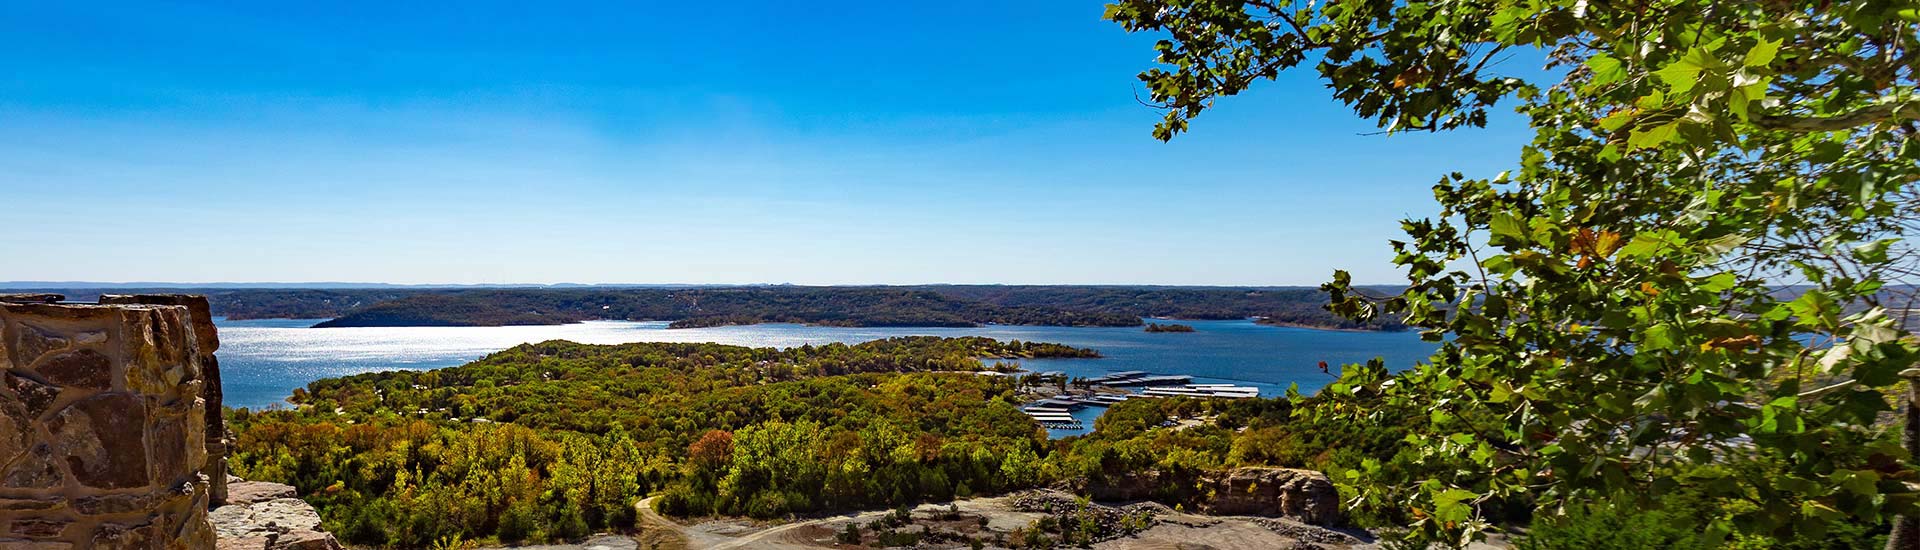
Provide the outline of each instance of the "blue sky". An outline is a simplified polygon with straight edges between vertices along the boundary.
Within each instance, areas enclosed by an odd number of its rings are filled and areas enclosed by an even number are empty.
[[[0,280],[716,283],[887,284],[928,283],[1317,284],[1342,267],[1364,282],[1397,282],[1386,240],[1399,236],[1398,219],[1435,212],[1428,189],[1449,170],[1489,176],[1509,166],[1527,133],[1511,116],[1489,129],[1438,135],[1375,136],[1304,70],[1222,103],[1171,144],[1150,138],[1159,113],[1136,102],[1136,73],[1152,66],[1152,35],[1130,35],[1102,19],[1099,1],[963,3],[519,3],[7,2],[0,8]]]

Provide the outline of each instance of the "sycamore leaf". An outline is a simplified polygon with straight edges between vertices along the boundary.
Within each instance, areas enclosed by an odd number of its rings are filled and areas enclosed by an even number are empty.
[[[1707,277],[1699,282],[1701,290],[1708,292],[1722,292],[1733,288],[1737,282],[1737,276],[1729,272],[1723,272]]]
[[[1621,108],[1613,111],[1598,121],[1599,126],[1604,130],[1608,132],[1614,132],[1625,126],[1630,122],[1634,120],[1640,110],[1636,108]]]
[[[1599,86],[1618,82],[1624,79],[1626,72],[1621,61],[1605,54],[1599,54],[1587,60],[1586,65],[1592,70],[1593,76],[1590,85]]]
[[[1675,93],[1682,94],[1690,92],[1697,83],[1703,68],[1687,58],[1683,58],[1653,73]]]
[[[1669,231],[1661,230],[1638,233],[1625,246],[1620,249],[1620,256],[1625,257],[1642,257],[1651,256],[1662,251],[1678,245],[1676,236]]]
[[[1852,254],[1857,260],[1867,263],[1877,263],[1886,262],[1889,256],[1888,251],[1890,247],[1898,239],[1882,239],[1853,248]]]
[[[1434,518],[1443,522],[1458,522],[1467,520],[1471,512],[1470,506],[1462,502],[1477,496],[1474,492],[1456,488],[1444,491],[1434,497],[1435,503]]]
[[[1528,231],[1525,223],[1510,213],[1502,212],[1493,215],[1490,221],[1489,228],[1492,235],[1496,240],[1503,239],[1518,244],[1526,244]]]
[[[1634,130],[1628,140],[1628,146],[1635,148],[1651,148],[1663,145],[1678,135],[1679,125],[1677,121],[1665,124]]]
[[[1852,354],[1851,346],[1841,345],[1827,349],[1820,357],[1818,363],[1823,371],[1830,374],[1837,374],[1847,363]]]
[[[1837,328],[1838,303],[1824,291],[1816,289],[1808,291],[1786,305],[1798,319],[1798,323],[1803,326]]]
[[[1775,58],[1781,44],[1779,40],[1771,41],[1761,39],[1747,52],[1744,62],[1745,67],[1763,67],[1771,63]]]
[[[1681,336],[1671,325],[1663,323],[1649,327],[1643,334],[1643,340],[1641,344],[1641,349],[1655,351],[1675,348]]]

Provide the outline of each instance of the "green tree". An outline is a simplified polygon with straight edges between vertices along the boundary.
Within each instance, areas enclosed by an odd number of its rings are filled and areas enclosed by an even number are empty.
[[[1912,453],[1892,441],[1884,418],[1916,356],[1911,325],[1914,273],[1920,266],[1908,241],[1920,216],[1917,72],[1920,68],[1920,5],[1910,0],[1815,1],[1367,0],[1120,0],[1106,14],[1130,30],[1160,32],[1159,67],[1140,74],[1151,97],[1168,111],[1153,135],[1170,140],[1216,100],[1310,63],[1338,98],[1389,133],[1483,126],[1495,105],[1509,101],[1536,132],[1512,171],[1481,180],[1453,173],[1435,186],[1439,215],[1403,222],[1408,238],[1391,244],[1411,284],[1400,296],[1369,296],[1338,272],[1330,285],[1336,311],[1359,320],[1396,315],[1443,346],[1428,362],[1396,375],[1380,364],[1350,366],[1322,393],[1335,402],[1304,413],[1364,416],[1365,408],[1339,406],[1338,399],[1429,408],[1431,416],[1413,426],[1411,464],[1369,463],[1344,477],[1361,504],[1406,511],[1408,539],[1462,545],[1492,526],[1493,512],[1518,504],[1550,516],[1571,502],[1596,501],[1626,506],[1686,489],[1720,501],[1725,514],[1705,520],[1709,539],[1794,536],[1916,512]],[[1544,59],[1547,81],[1501,74],[1507,59]],[[1912,549],[1920,532],[1903,520],[1888,546]],[[1766,468],[1722,468],[1729,463],[1766,464]]]

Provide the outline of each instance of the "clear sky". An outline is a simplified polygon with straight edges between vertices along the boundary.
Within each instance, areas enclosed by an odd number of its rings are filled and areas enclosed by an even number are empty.
[[[1386,240],[1400,236],[1397,220],[1436,211],[1428,189],[1447,171],[1488,176],[1511,165],[1526,131],[1509,116],[1491,129],[1440,135],[1362,136],[1374,128],[1335,102],[1308,70],[1222,103],[1171,144],[1149,136],[1160,113],[1137,102],[1135,73],[1152,66],[1152,35],[1130,35],[1102,19],[1099,1],[1001,2],[446,2],[4,2],[0,11],[0,280],[177,281],[341,281],[415,283],[1046,283],[1311,285],[1346,267],[1363,283],[1398,283]]]

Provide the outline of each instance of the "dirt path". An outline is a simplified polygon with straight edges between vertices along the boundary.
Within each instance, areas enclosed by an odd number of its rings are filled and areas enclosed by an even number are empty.
[[[819,539],[821,532],[803,530],[816,525],[830,530],[851,521],[872,521],[887,515],[892,511],[879,510],[810,519],[761,528],[761,523],[735,519],[715,519],[692,525],[684,525],[657,513],[651,506],[654,499],[648,497],[635,504],[642,532],[639,550],[681,548],[692,550],[819,550],[835,547],[832,542]],[[1260,524],[1258,518],[1207,516],[1175,512],[1162,515],[1160,524],[1142,533],[1093,545],[1095,550],[1259,550],[1289,547],[1297,542],[1296,535],[1281,534]],[[1043,514],[1012,511],[1003,497],[959,501],[952,504],[955,509],[987,519],[992,531],[1003,533],[1026,526]],[[1371,550],[1379,548],[1374,544],[1356,540],[1351,544],[1330,543],[1324,547],[1351,550]],[[920,512],[939,512],[946,506],[922,505]],[[1506,549],[1506,545],[1474,545],[1475,550]]]
[[[827,517],[788,523],[756,531],[740,536],[730,536],[709,531],[698,526],[690,528],[661,515],[650,506],[655,498],[649,497],[634,504],[641,524],[646,529],[677,537],[684,542],[686,548],[694,550],[736,550],[748,548],[786,550],[815,549],[821,547],[806,541],[796,541],[782,537],[793,531],[810,526],[853,520],[865,520],[878,518],[887,515],[891,511],[873,511]]]
[[[705,548],[712,550],[732,550],[746,548],[792,549],[813,549],[821,547],[808,541],[796,541],[781,537],[786,534],[805,527],[852,520],[862,520],[879,518],[891,513],[887,511],[869,511],[856,514],[841,515],[783,524]]]
[[[680,548],[691,549],[708,548],[717,541],[707,540],[712,534],[691,532],[681,525],[657,513],[651,505],[655,497],[649,497],[634,503],[639,526],[650,537],[657,540],[655,546],[672,547],[676,542]],[[657,539],[667,539],[662,541]]]

